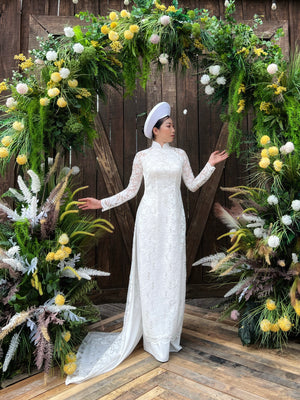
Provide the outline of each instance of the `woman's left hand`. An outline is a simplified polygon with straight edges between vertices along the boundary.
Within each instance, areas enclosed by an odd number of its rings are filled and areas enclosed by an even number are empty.
[[[225,160],[229,157],[229,154],[225,151],[219,152],[221,151],[214,151],[210,156],[208,161],[212,167],[219,163]]]

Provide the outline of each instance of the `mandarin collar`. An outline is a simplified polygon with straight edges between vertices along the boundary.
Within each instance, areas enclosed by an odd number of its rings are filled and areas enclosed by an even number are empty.
[[[165,150],[170,148],[170,147],[169,143],[162,144],[164,145],[162,146],[157,142],[153,140],[152,142],[152,146],[150,146],[156,149],[163,149]]]

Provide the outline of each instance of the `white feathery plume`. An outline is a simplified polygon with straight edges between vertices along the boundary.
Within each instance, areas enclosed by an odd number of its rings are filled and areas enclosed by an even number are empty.
[[[79,268],[76,272],[80,277],[87,280],[91,280],[91,277],[94,276],[108,276],[111,274],[110,273],[94,269],[88,268]],[[74,272],[71,271],[73,270],[67,269],[62,272],[62,276],[73,278],[77,277]]]
[[[5,358],[3,365],[3,371],[5,372],[7,370],[8,366],[14,355],[16,351],[19,344],[20,331],[19,333],[15,333],[12,338],[7,352]]]
[[[22,263],[21,262],[15,259],[11,258],[2,258],[3,262],[11,266],[15,271],[18,271],[24,273],[28,270],[22,265]]]
[[[55,314],[63,311],[68,311],[76,308],[75,306],[65,305],[60,306],[54,305],[47,305],[46,307],[45,305],[45,310]]]
[[[226,254],[221,252],[222,253],[215,253],[217,254],[207,256],[200,259],[191,265],[195,266],[202,265],[211,267],[213,263],[220,261],[222,258],[226,257]]]
[[[87,318],[81,317],[77,315],[71,311],[70,310],[66,310],[63,314],[63,318],[66,320],[80,322],[85,322]]]
[[[14,257],[17,254],[19,254],[20,248],[19,246],[15,245],[14,247],[13,245],[10,249],[6,251],[6,255],[10,258]]]
[[[25,200],[24,196],[17,191],[17,190],[13,188],[9,188],[8,192],[9,191],[18,201],[24,202]]]
[[[228,297],[231,296],[237,292],[242,286],[249,281],[251,280],[248,278],[240,281],[224,295],[224,297]]]
[[[40,190],[41,189],[41,185],[40,180],[38,176],[34,171],[30,170],[27,171],[27,172],[29,176],[30,176],[32,180],[31,189],[32,193],[33,193],[37,194]]]
[[[21,176],[18,176],[17,180],[19,187],[23,194],[26,202],[29,204],[30,204],[32,199],[32,195],[30,191],[25,184]]]
[[[20,218],[20,216],[14,211],[0,202],[0,209],[6,213],[8,217],[14,220],[15,221],[19,220]]]
[[[232,215],[223,207],[218,203],[215,203],[214,208],[214,212],[217,218],[221,220],[229,229],[238,229],[240,228],[240,224],[238,223],[236,218]]]

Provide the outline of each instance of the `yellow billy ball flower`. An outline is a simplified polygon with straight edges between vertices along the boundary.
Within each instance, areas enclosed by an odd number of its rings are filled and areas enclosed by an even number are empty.
[[[64,372],[68,375],[72,375],[75,371],[77,367],[76,363],[72,362],[72,363],[65,364],[64,367]]]
[[[271,324],[270,329],[272,332],[278,332],[280,329],[278,323],[273,323],[275,324]]]
[[[42,106],[46,106],[50,103],[50,99],[46,97],[42,98],[40,100],[40,105]]]
[[[271,311],[276,309],[276,305],[274,301],[275,300],[269,299],[267,299],[266,302],[266,308]]]
[[[76,353],[71,352],[67,354],[65,359],[66,363],[69,363],[76,362],[77,358],[75,354]]]
[[[58,241],[61,245],[65,245],[69,242],[69,238],[67,234],[66,233],[62,233],[64,234],[61,234],[58,240]]]
[[[58,98],[57,103],[57,105],[61,108],[63,108],[67,106],[67,102],[63,97],[59,97],[61,98]]]
[[[282,168],[283,162],[281,162],[281,161],[277,159],[277,161],[276,159],[273,163],[273,166],[275,170],[275,171],[280,172]]]
[[[73,80],[68,80],[68,84],[70,88],[76,88],[78,85],[78,81],[75,79],[71,79]]]
[[[65,303],[65,297],[63,295],[59,294],[57,296],[56,294],[55,300],[55,304],[59,306],[63,306]]]
[[[66,251],[65,253],[62,249],[58,249],[60,250],[57,250],[54,256],[54,260],[64,260],[67,256]]]
[[[259,163],[259,165],[260,167],[265,169],[266,168],[270,165],[270,161],[268,157],[262,157]]]
[[[101,30],[102,34],[103,34],[107,35],[110,31],[109,27],[107,25],[103,25],[101,28]]]
[[[289,319],[285,316],[286,317],[282,317],[278,320],[278,324],[281,330],[287,332],[285,331],[289,331],[291,329],[292,325]]]
[[[58,88],[52,88],[48,90],[48,96],[51,97],[51,98],[56,96],[59,95],[60,91]]]
[[[271,146],[273,147],[269,147],[268,152],[269,150],[269,154],[270,156],[274,156],[278,155],[279,151],[277,147],[275,146]]]
[[[9,152],[6,147],[0,147],[0,158],[6,158],[9,154]]]
[[[260,327],[263,332],[269,332],[271,327],[271,324],[269,320],[267,319],[263,319],[260,323]]]
[[[8,147],[12,142],[12,137],[10,136],[6,136],[2,138],[1,143],[6,147]]]
[[[138,33],[139,31],[139,26],[135,24],[134,24],[130,26],[129,29],[132,33]]]
[[[133,38],[134,34],[129,30],[125,30],[124,33],[124,38],[128,40],[131,40]]]
[[[113,21],[110,25],[110,26],[113,30],[117,25],[117,22]]]
[[[70,340],[71,336],[71,335],[70,331],[65,331],[67,332],[64,332],[62,336],[65,341],[68,342]]]
[[[54,252],[49,252],[46,257],[46,261],[49,262],[54,260],[55,254]]]
[[[120,13],[121,17],[124,18],[129,18],[130,17],[130,13],[126,10],[122,10]]]
[[[112,12],[114,11],[110,12],[109,17],[111,21],[113,21],[117,19],[117,15],[116,12]]]
[[[263,144],[263,146],[270,142],[270,137],[266,135],[265,135],[261,137],[260,142],[262,146]]]
[[[110,31],[109,34],[109,39],[112,41],[117,41],[119,37],[118,33],[114,31]]]
[[[261,152],[261,157],[268,157],[269,155],[268,149],[263,149]]]
[[[62,79],[62,78],[59,72],[55,72],[51,74],[51,80],[56,83],[61,81]]]
[[[64,250],[66,254],[69,255],[72,253],[72,249],[70,247],[64,246],[63,248],[63,252]]]
[[[14,130],[18,131],[22,131],[24,128],[24,124],[22,122],[16,121],[12,124],[14,125],[12,126]]]
[[[27,156],[23,154],[19,155],[18,156],[16,159],[17,164],[21,165],[25,165],[27,162]]]

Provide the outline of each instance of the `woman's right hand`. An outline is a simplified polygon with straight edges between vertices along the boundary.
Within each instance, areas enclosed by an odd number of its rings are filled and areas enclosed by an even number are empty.
[[[92,209],[100,209],[102,208],[101,201],[95,198],[89,197],[85,198],[82,198],[77,201],[82,202],[82,204],[79,204],[78,207],[79,208],[83,210]]]

